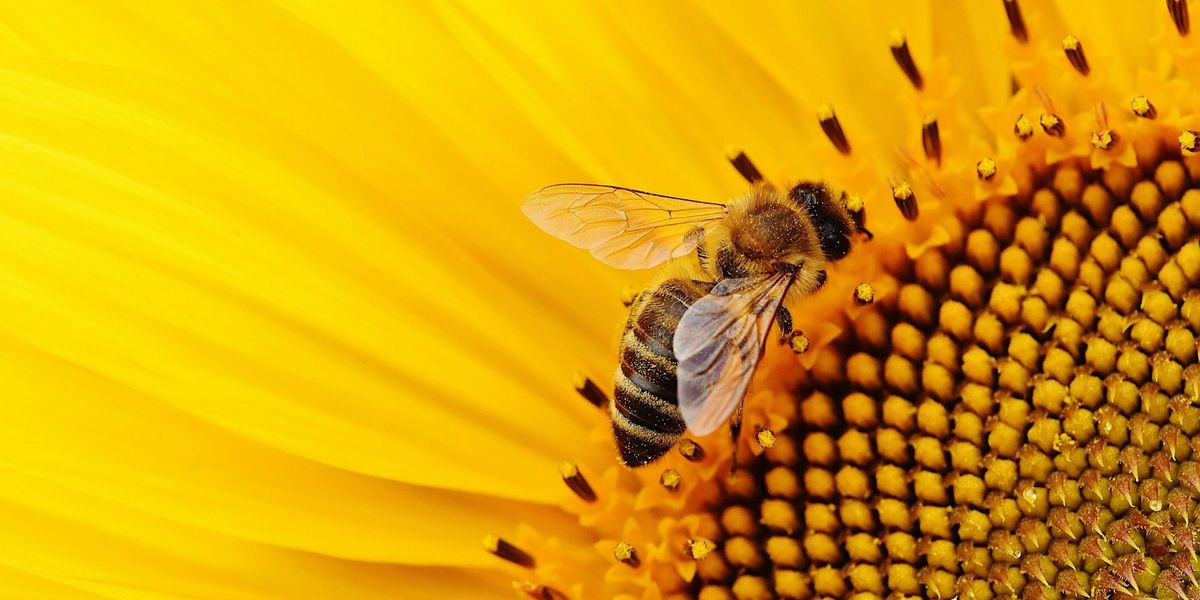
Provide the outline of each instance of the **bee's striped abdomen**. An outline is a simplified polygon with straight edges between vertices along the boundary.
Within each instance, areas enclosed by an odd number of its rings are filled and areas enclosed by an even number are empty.
[[[623,462],[632,467],[645,465],[666,453],[687,428],[677,405],[676,376],[677,361],[672,348],[675,329],[687,308],[711,289],[711,284],[673,278],[642,294],[634,303],[621,341],[620,366],[615,377],[614,401],[610,407],[616,444]]]

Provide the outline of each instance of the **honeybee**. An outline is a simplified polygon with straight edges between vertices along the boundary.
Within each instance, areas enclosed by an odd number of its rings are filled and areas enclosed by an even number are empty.
[[[633,468],[647,464],[664,455],[686,431],[702,437],[728,422],[736,439],[744,399],[754,372],[764,352],[772,321],[777,321],[783,335],[791,333],[791,317],[784,304],[817,291],[826,282],[826,267],[848,255],[856,233],[862,232],[841,202],[821,183],[803,182],[784,190],[759,181],[745,194],[725,204],[692,200],[607,185],[563,184],[548,186],[527,197],[522,212],[544,231],[591,253],[604,264],[623,269],[647,269],[694,252],[713,283],[673,278],[642,294],[633,302],[622,340],[611,413],[614,435],[622,462]]]

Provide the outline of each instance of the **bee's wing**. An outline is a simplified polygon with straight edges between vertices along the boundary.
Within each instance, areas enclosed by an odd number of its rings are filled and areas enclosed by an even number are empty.
[[[571,183],[549,186],[531,194],[523,205],[522,210],[526,216],[543,230],[577,247],[590,250],[596,258],[608,265],[625,269],[648,268],[693,251],[702,236],[704,225],[726,216],[726,205],[655,194],[616,186]]]
[[[778,273],[773,275],[723,280],[716,285],[710,293],[693,304],[682,317],[675,332],[673,346],[678,361],[677,378],[678,404],[688,429],[697,436],[712,432],[724,423],[744,397],[765,346],[766,337],[785,294],[795,276],[789,273]]]

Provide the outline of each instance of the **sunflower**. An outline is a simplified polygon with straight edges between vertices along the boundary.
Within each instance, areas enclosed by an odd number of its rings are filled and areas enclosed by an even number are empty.
[[[0,346],[3,350],[0,590],[21,598],[490,598],[677,597],[1193,597],[1197,588],[1194,540],[1200,474],[1191,440],[1200,426],[1195,341],[1200,323],[1199,197],[1194,84],[1200,77],[1187,3],[957,4],[544,4],[234,1],[159,3],[54,0],[1,7]],[[807,302],[792,348],[772,347],[747,404],[739,468],[725,436],[685,440],[661,462],[635,472],[616,465],[604,411],[624,295],[652,276],[616,272],[539,234],[517,210],[524,193],[557,179],[611,182],[710,200],[745,190],[737,170],[719,165],[726,145],[772,180],[822,179],[844,191],[874,231]]]

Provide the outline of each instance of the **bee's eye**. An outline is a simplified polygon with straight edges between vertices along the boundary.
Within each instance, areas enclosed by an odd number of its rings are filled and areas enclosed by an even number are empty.
[[[839,232],[833,231],[824,232],[820,237],[820,243],[821,249],[828,260],[835,261],[840,259],[846,256],[850,250],[851,245],[848,237]]]

